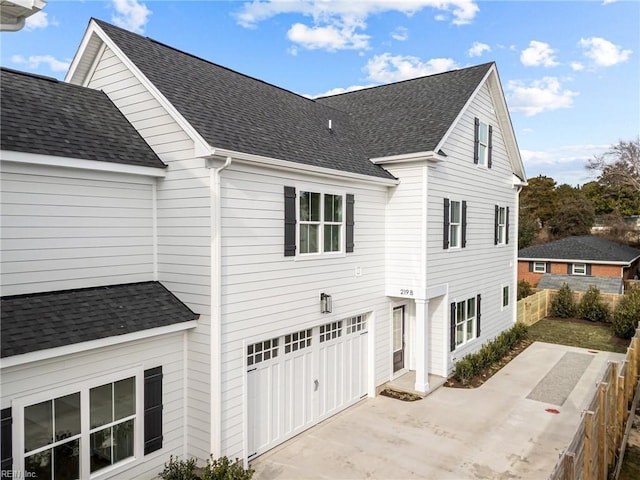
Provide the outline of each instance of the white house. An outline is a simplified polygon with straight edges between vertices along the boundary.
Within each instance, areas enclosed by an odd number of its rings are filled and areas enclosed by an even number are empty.
[[[107,329],[105,337],[58,346],[41,345],[40,356],[25,357],[10,352],[2,358],[2,409],[14,423],[9,435],[14,450],[5,463],[21,470],[33,455],[56,448],[52,443],[29,450],[32,424],[25,422],[33,407],[79,391],[82,429],[77,434],[81,468],[92,469],[97,437],[90,420],[91,395],[100,378],[113,382],[135,377],[136,402],[143,402],[144,372],[162,365],[163,444],[144,456],[143,406],[123,419],[137,429],[133,447],[121,455],[112,440],[112,464],[96,470],[96,477],[152,477],[171,453],[206,459],[210,453],[249,460],[368,396],[374,396],[383,384],[404,374],[415,375],[415,390],[429,392],[429,378],[446,377],[458,360],[515,323],[518,190],[526,178],[494,63],[314,100],[303,97],[97,20],[91,20],[65,81],[74,85],[8,72],[11,77],[56,86],[59,101],[51,107],[64,112],[66,95],[93,96],[109,100],[122,117],[99,130],[108,140],[37,128],[41,151],[31,151],[2,137],[2,269],[3,309],[22,296],[55,295],[82,297],[82,290],[127,285],[147,285],[173,298],[166,325],[144,324],[126,336]],[[27,129],[36,111],[6,111],[4,91],[2,118],[17,116]],[[33,378],[43,374],[56,388],[20,381],[22,368]],[[92,157],[107,141],[120,145],[109,159]],[[68,143],[81,142],[77,153],[52,147],[66,136]],[[10,318],[19,323],[25,303],[18,302]],[[138,149],[130,151],[130,131],[136,132]],[[64,308],[54,314],[66,326]],[[11,344],[22,343],[22,337],[12,332]]]

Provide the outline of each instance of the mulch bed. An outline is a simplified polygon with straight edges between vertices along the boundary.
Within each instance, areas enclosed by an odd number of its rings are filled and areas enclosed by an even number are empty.
[[[482,385],[508,363],[534,342],[526,339],[521,341],[506,355],[498,362],[486,368],[478,375],[469,380],[467,383],[463,383],[456,380],[452,377],[444,384],[445,387],[456,388],[476,388]]]
[[[415,394],[394,390],[390,388],[386,388],[380,392],[380,395],[389,397],[404,401],[414,401],[421,400],[423,397]]]

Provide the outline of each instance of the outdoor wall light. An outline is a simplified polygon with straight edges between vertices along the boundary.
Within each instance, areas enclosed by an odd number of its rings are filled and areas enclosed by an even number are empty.
[[[332,311],[332,299],[331,295],[323,293],[321,293],[320,296],[321,309],[321,313],[331,313]]]

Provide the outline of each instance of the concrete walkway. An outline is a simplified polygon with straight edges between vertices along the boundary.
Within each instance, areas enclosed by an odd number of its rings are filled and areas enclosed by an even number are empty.
[[[381,396],[365,400],[259,457],[251,465],[256,471],[256,479],[443,479],[547,479],[561,452],[572,438],[583,410],[590,399],[595,385],[610,360],[621,361],[624,355],[536,342],[478,389],[461,389],[441,388],[422,400],[407,402]],[[545,409],[555,409],[560,413],[550,413]],[[567,393],[558,396],[558,390]]]

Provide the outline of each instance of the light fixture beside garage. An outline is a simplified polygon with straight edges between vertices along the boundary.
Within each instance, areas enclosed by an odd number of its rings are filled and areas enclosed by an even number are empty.
[[[332,299],[331,295],[325,293],[321,293],[320,295],[321,309],[321,313],[331,313],[332,311]]]

